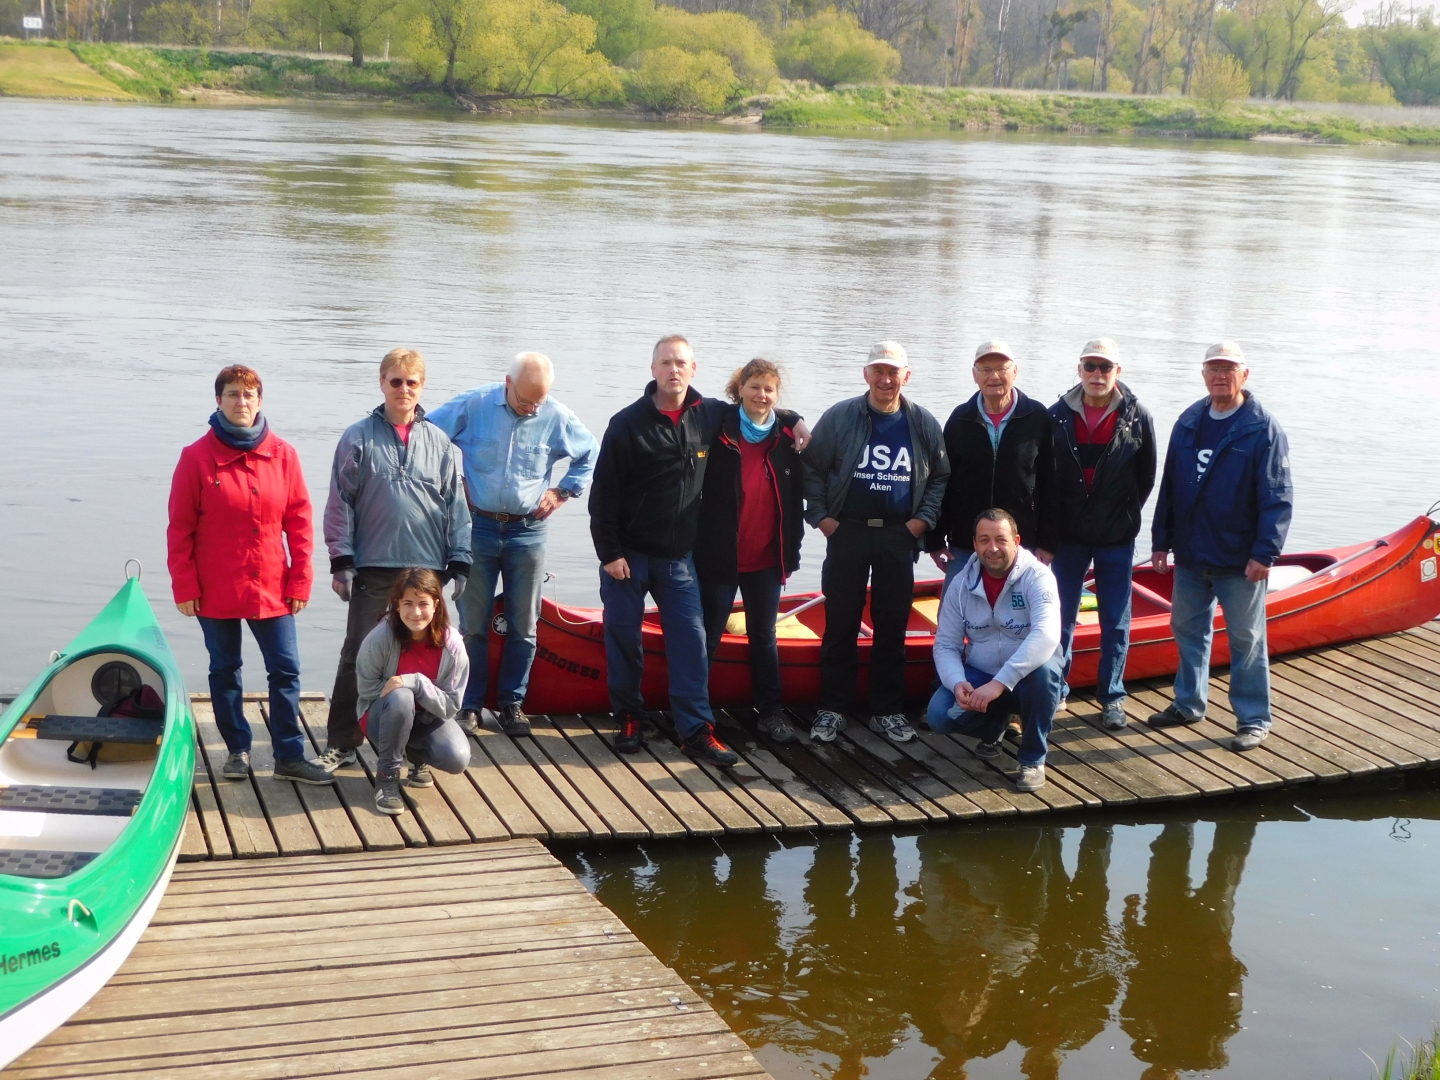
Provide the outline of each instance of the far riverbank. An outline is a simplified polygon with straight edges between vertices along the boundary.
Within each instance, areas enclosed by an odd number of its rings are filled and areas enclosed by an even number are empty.
[[[1327,144],[1440,145],[1440,110],[1380,108],[1350,110],[1324,103],[1275,104],[1249,99],[1214,111],[1189,98],[893,85],[822,89],[806,83],[781,81],[775,93],[744,99],[723,116],[657,116],[610,103],[478,102],[451,96],[424,82],[404,61],[377,60],[355,69],[346,58],[311,54],[78,43],[22,42],[0,39],[0,96],[179,103],[281,104],[293,100],[384,104],[409,109],[551,114],[562,112],[663,121],[751,124],[777,130],[846,131],[995,131],[1089,135],[1133,135],[1195,139],[1282,139]]]

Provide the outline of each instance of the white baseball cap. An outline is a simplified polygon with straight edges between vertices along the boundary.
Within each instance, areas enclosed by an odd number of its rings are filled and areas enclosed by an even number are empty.
[[[1119,346],[1114,340],[1107,337],[1101,337],[1090,341],[1085,346],[1080,356],[1080,360],[1083,361],[1088,358],[1095,358],[1109,360],[1118,365],[1121,359]]]
[[[907,352],[901,344],[892,340],[884,340],[873,345],[869,353],[867,364],[882,363],[900,369],[909,368]]]
[[[974,358],[975,362],[988,355],[999,355],[1010,361],[1014,362],[1014,354],[1009,345],[1001,339],[990,339],[980,344],[975,351]]]
[[[1232,362],[1248,368],[1249,364],[1239,344],[1233,341],[1223,341],[1209,347],[1205,354],[1205,362],[1215,361]]]

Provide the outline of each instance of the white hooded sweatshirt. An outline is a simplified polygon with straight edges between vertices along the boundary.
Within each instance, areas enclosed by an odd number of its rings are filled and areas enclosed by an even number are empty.
[[[1061,632],[1058,588],[1052,571],[1027,550],[1021,548],[992,610],[981,578],[985,571],[978,555],[972,554],[943,596],[933,654],[940,681],[948,690],[966,679],[964,665],[993,674],[996,681],[1013,690],[1020,680],[1058,655]]]

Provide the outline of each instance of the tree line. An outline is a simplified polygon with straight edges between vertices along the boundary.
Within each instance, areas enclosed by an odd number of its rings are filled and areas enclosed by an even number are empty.
[[[1395,2],[1369,13],[1364,25],[1352,28],[1344,18],[1345,0],[685,0],[672,4],[646,0],[0,0],[0,26],[39,13],[49,36],[80,41],[124,41],[347,53],[356,67],[378,57],[408,64],[417,79],[469,100],[542,99],[629,101],[662,112],[717,112],[774,87],[777,75],[827,86],[900,80],[918,84],[1189,95],[1216,105],[1243,98],[1419,105],[1440,103],[1440,30],[1433,7],[1418,11]]]

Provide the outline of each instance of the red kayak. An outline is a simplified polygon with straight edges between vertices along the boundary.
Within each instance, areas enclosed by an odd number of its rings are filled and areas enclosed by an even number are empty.
[[[1271,655],[1413,628],[1440,614],[1439,525],[1427,516],[1379,540],[1319,552],[1282,556],[1274,568],[1267,605]],[[609,711],[601,609],[568,607],[544,599],[537,634],[537,655],[524,708],[537,714]],[[1169,625],[1170,578],[1145,564],[1135,569],[1131,641],[1125,678],[1138,679],[1173,674],[1179,659]],[[784,596],[777,628],[785,702],[813,703],[819,699],[819,650],[826,619],[823,597],[816,592]],[[918,581],[907,636],[906,695],[917,703],[929,696],[935,674],[932,652],[942,581]],[[752,704],[743,611],[738,605],[711,670],[711,701],[720,707]],[[644,624],[645,671],[643,689],[648,707],[665,708],[667,701],[667,671],[658,613],[651,611]],[[1070,682],[1073,687],[1093,686],[1098,672],[1099,632],[1093,612],[1082,611],[1075,637],[1075,656]],[[503,618],[492,620],[490,687],[496,686]],[[869,654],[868,608],[859,643],[862,698],[864,693]],[[1212,662],[1218,666],[1229,663],[1227,637],[1216,633]],[[1223,615],[1217,612],[1215,629],[1224,629]]]

